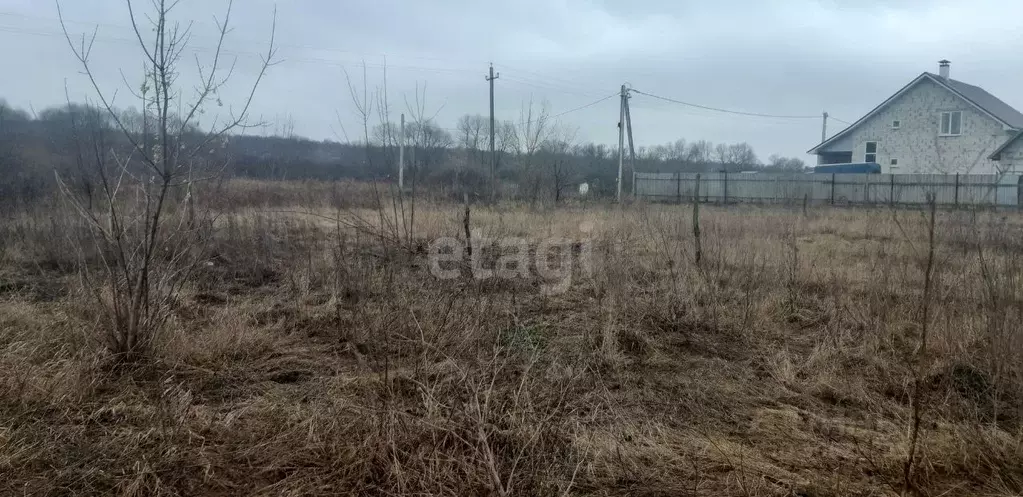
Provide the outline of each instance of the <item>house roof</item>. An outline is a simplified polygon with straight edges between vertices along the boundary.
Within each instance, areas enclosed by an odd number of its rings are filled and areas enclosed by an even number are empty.
[[[1023,137],[1023,131],[1021,131],[1016,133],[994,151],[988,158],[990,160],[1000,160],[1000,156],[1003,151],[1015,142],[1021,137]]]
[[[972,103],[983,109],[1011,127],[1018,129],[1023,128],[1023,114],[985,90],[979,87],[951,79],[943,80],[938,75],[927,73],[933,79],[950,87]]]
[[[924,72],[886,100],[848,127],[809,150],[808,154],[814,154],[820,149],[846,134],[877,113],[883,108],[920,82],[926,79],[930,80],[947,89],[962,98],[982,112],[990,116],[1004,125],[1017,130],[1023,129],[1023,114],[985,90],[979,87],[951,79],[946,79],[932,73]],[[1017,135],[1004,144],[995,154],[999,152],[1018,137]]]

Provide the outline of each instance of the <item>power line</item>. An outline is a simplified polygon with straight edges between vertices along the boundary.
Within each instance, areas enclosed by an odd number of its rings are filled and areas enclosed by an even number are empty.
[[[556,77],[517,67],[504,64],[497,64],[497,66],[503,68],[507,74],[509,69],[514,73],[522,73],[529,75],[527,79],[539,79],[548,84],[554,83],[567,88],[577,88],[601,94],[612,88],[598,88],[594,86],[565,78]],[[515,76],[523,78],[523,76]]]
[[[544,82],[540,83],[527,80],[514,76],[509,76],[505,74],[507,81],[515,84],[527,86],[545,90],[591,98],[597,95],[593,92],[581,91],[553,85],[553,84]]]
[[[612,93],[612,94],[592,102],[579,107],[574,108],[570,110],[551,116],[551,118],[557,118],[567,114],[581,110],[592,106],[602,102],[619,95],[618,93]]]
[[[713,107],[682,101],[649,93],[634,89],[629,90],[631,91],[657,99],[695,108],[731,114],[755,117],[785,119],[820,119],[820,115],[778,115],[738,111]]]

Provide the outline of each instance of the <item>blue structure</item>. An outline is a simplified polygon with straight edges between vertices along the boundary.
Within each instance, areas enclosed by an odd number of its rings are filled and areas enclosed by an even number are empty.
[[[882,173],[880,164],[874,163],[848,163],[844,164],[832,164],[816,166],[813,169],[813,173],[842,174],[878,174]]]

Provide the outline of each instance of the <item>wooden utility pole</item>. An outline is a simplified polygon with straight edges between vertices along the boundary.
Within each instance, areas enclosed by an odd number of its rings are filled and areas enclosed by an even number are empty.
[[[620,106],[620,119],[618,124],[619,132],[619,148],[618,153],[619,157],[617,181],[617,189],[616,198],[619,203],[621,201],[623,173],[624,151],[625,119],[626,105],[626,93],[627,95],[626,85],[621,85]]]
[[[489,75],[485,79],[489,82],[490,108],[490,165],[491,185],[490,200],[493,204],[496,200],[497,185],[496,164],[495,139],[495,115],[494,92],[494,80],[499,79],[499,73],[495,75],[492,63],[489,68]]]
[[[399,151],[399,163],[398,182],[399,190],[403,190],[404,184],[404,160],[405,138],[405,117],[402,112],[400,122]]]

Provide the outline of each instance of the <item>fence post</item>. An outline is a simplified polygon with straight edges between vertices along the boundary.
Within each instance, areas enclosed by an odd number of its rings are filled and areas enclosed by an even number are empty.
[[[895,205],[894,190],[894,178],[895,176],[893,172],[891,175],[890,173],[890,190],[889,203],[893,206]]]
[[[864,199],[864,205],[871,205],[870,198],[870,174],[865,174]]]
[[[676,172],[677,192],[677,203],[681,204],[682,202],[681,187],[681,174],[680,172]]]
[[[956,173],[955,178],[955,205],[957,209],[959,205],[959,196],[960,182],[959,173]]]
[[[1023,176],[1019,176],[1021,177],[1017,180],[1017,189],[1016,194],[1017,208],[1023,208],[1023,193]]]
[[[728,200],[728,173],[726,168],[723,172],[723,195],[722,204],[727,204]]]
[[[831,205],[834,205],[835,201],[835,191],[836,173],[832,173],[831,190],[830,201]]]

